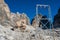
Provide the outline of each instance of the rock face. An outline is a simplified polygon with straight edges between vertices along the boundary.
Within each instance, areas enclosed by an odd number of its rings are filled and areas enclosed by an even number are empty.
[[[9,18],[10,16],[10,10],[8,6],[4,1],[5,0],[0,0],[0,7],[1,9],[0,10],[5,12],[5,13]]]
[[[0,0],[0,24],[4,25],[5,22],[9,19],[10,15],[10,11],[6,3],[4,3],[4,0]]]
[[[54,22],[53,25],[54,23],[54,28],[60,28],[60,9],[59,9],[57,14],[56,14],[54,18]]]
[[[49,35],[50,31],[48,30],[43,30],[38,28],[36,31],[38,32],[22,32],[18,29],[17,29],[14,31],[11,30],[11,27],[6,28],[6,27],[0,25],[0,40],[60,40],[60,37],[59,37],[55,35],[57,34],[53,35],[53,31],[52,30],[51,35]],[[56,33],[55,30],[54,33]]]
[[[34,28],[36,28],[38,26],[39,28],[39,23],[42,17],[41,13],[40,15],[39,13],[37,17],[37,15],[32,19],[32,23],[31,23]],[[38,18],[38,19],[37,20],[37,18]],[[38,21],[38,22],[37,23],[37,21]],[[41,24],[40,25],[41,27]]]
[[[24,13],[20,14],[19,12],[15,13],[11,13],[8,6],[4,1],[5,0],[0,0],[0,24],[6,27],[7,26],[12,26],[14,28],[22,28],[20,27],[25,28],[27,28],[24,26],[29,25],[30,25],[30,21],[26,14]]]
[[[4,0],[0,0],[0,4],[4,3]]]
[[[37,17],[36,15],[33,21],[32,20],[32,25],[30,25],[30,21],[28,17],[25,13],[20,14],[19,12],[15,13],[11,13],[6,3],[4,3],[4,0],[0,0],[0,40],[60,40],[60,29],[49,32],[51,31],[49,29],[45,30],[44,30],[38,27],[42,26],[41,25],[40,22],[42,17],[43,16],[39,14],[38,17],[38,21],[37,19],[38,22],[36,24],[36,17]],[[35,28],[36,28],[36,29],[35,30]],[[53,36],[53,34],[54,34],[54,35]]]
[[[8,25],[15,27],[13,26],[17,26],[15,25],[19,26],[21,24],[17,22],[21,21],[20,22],[24,21],[26,23],[24,24],[29,24],[29,21],[27,15],[23,14],[20,15],[17,11],[17,13],[11,13],[8,6],[4,1],[5,0],[0,0],[0,24],[6,26],[4,25],[8,26],[10,26]],[[17,25],[18,23],[19,25]]]
[[[30,23],[29,19],[26,14],[22,13],[23,14],[17,13],[18,14],[12,13],[11,14],[10,20],[13,25],[11,26],[18,26],[20,28],[23,24],[30,25]]]

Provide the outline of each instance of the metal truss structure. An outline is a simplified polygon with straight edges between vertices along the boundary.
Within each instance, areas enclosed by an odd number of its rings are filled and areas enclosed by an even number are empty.
[[[38,22],[39,18],[38,20],[38,13],[39,15],[38,11],[38,7],[44,7],[44,8],[48,7],[48,12],[49,10],[48,16],[50,17],[46,18],[42,18],[41,20],[49,20],[50,22],[50,30],[52,27],[52,21],[51,10],[49,5],[43,5],[37,4],[36,7],[36,11],[37,19],[37,23],[40,23]],[[45,27],[48,22],[45,24],[44,24],[41,22]]]
[[[48,18],[43,18],[40,20],[49,20],[50,21],[49,26],[50,24],[49,28],[50,26],[50,32],[53,30],[51,30],[52,28],[52,21],[51,10],[50,5],[45,5],[37,4],[36,7],[36,11],[37,19],[36,17],[37,21],[36,19],[38,25],[39,22],[38,13],[39,15],[38,10],[39,8],[37,7],[46,8],[47,6],[48,10]],[[45,24],[41,22],[43,26],[47,28],[46,24],[49,22],[45,22],[47,23]],[[48,34],[50,35],[50,33]],[[42,29],[42,26],[41,27]]]

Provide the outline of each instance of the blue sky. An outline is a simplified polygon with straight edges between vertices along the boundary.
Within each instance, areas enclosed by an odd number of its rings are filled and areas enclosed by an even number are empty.
[[[51,9],[51,14],[53,19],[54,15],[56,15],[57,12],[60,7],[60,0],[5,0],[5,1],[8,5],[10,9],[10,11],[15,13],[18,12],[23,13],[23,12],[27,14],[27,15],[30,19],[30,20],[35,16],[36,12],[36,4],[43,4],[50,5]],[[47,14],[44,12],[43,12],[43,13]]]

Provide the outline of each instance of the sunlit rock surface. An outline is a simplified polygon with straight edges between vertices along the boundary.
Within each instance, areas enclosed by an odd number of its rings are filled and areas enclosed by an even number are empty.
[[[11,30],[12,27],[8,27],[8,28],[5,27],[0,25],[0,40],[60,40],[60,37],[58,35],[57,37],[55,33],[55,35],[52,34],[57,32],[55,32],[56,30],[55,31],[50,33],[50,31],[48,30],[43,30],[38,28],[36,31],[32,32],[28,32],[24,31],[26,32],[22,32],[18,29],[13,30],[15,31]],[[59,28],[59,30],[60,30],[60,29]],[[59,35],[60,35],[60,34],[59,33]]]
[[[9,8],[5,2],[3,1],[5,0],[0,0],[0,24],[3,25],[7,25],[4,23],[7,23],[10,18],[10,12]]]
[[[0,0],[0,4],[4,3],[4,0]]]

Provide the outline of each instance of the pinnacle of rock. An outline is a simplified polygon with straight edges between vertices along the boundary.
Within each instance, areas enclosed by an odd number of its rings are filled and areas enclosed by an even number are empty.
[[[4,3],[4,0],[0,0],[0,4]]]

